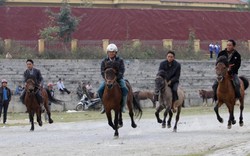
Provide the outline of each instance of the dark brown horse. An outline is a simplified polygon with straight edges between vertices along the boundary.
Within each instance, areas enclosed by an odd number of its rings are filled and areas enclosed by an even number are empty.
[[[169,118],[167,122],[167,127],[170,128],[171,128],[171,121],[173,114],[173,113],[177,112],[176,117],[176,119],[173,131],[176,132],[177,132],[177,123],[178,123],[181,110],[181,107],[184,107],[185,94],[183,90],[179,88],[178,89],[177,94],[178,92],[178,100],[173,103],[172,102],[172,93],[171,89],[168,85],[166,81],[162,76],[158,75],[157,76],[155,80],[155,87],[160,91],[159,94],[159,105],[156,109],[155,115],[158,123],[162,123],[162,128],[165,128],[166,126],[166,118],[169,113]],[[163,121],[161,118],[160,120],[159,113],[164,109],[165,109]]]
[[[115,130],[114,137],[119,137],[118,128],[123,126],[122,115],[121,109],[122,93],[119,84],[116,79],[116,75],[117,71],[115,69],[111,68],[107,68],[105,71],[105,81],[106,83],[104,93],[102,98],[106,114],[108,120],[108,124]],[[134,128],[138,127],[137,126],[134,121],[134,115],[140,118],[142,114],[141,106],[137,102],[134,98],[131,86],[127,81],[126,84],[127,88],[128,86],[129,93],[128,91],[127,102],[127,107],[129,111],[129,115],[131,119],[131,126]],[[114,110],[115,115],[114,120],[114,122],[112,121],[112,117],[111,110]]]
[[[34,114],[38,115],[37,116],[37,121],[40,127],[41,125],[42,127],[42,122],[41,115],[42,111],[39,103],[35,95],[38,90],[38,89],[35,84],[35,81],[31,79],[26,80],[26,84],[25,88],[26,92],[24,100],[24,102],[27,108],[27,112],[29,113],[29,117],[31,125],[31,131],[34,131]],[[53,121],[51,118],[51,113],[48,106],[48,100],[49,100],[54,103],[60,103],[61,101],[56,99],[53,97],[51,95],[47,89],[41,88],[41,93],[43,98],[44,104],[44,106],[48,115],[48,120],[50,124],[54,122]]]
[[[206,103],[207,105],[207,99],[213,98],[212,99],[212,104],[215,102],[214,97],[214,91],[212,90],[205,90],[201,89],[203,90],[199,90],[199,94],[202,99],[203,99],[203,105],[205,101]]]
[[[156,106],[156,100],[154,98],[154,93],[150,91],[135,91],[137,92],[133,92],[133,94],[138,103],[140,103],[140,100],[145,100],[150,99],[151,100],[153,104],[153,108],[157,107]]]
[[[236,122],[235,118],[234,117],[234,106],[236,102],[234,86],[233,87],[232,78],[230,74],[229,76],[228,69],[228,68],[223,61],[221,62],[218,61],[217,65],[216,66],[216,72],[218,81],[218,85],[217,92],[218,102],[214,108],[217,118],[219,122],[223,123],[223,119],[220,117],[219,112],[218,110],[221,105],[225,103],[229,111],[228,129],[230,129],[232,124],[235,124]],[[241,76],[240,79],[240,88],[241,98],[239,99],[240,103],[240,110],[239,125],[242,126],[243,126],[243,118],[244,100],[244,94],[245,96],[244,90],[246,90],[248,88],[249,84],[248,80],[245,77]]]

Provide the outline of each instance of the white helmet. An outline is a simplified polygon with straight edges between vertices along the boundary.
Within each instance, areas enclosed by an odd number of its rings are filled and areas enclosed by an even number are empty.
[[[109,51],[113,51],[117,52],[118,50],[117,46],[114,44],[112,43],[108,45],[107,48],[107,53]]]
[[[2,82],[3,83],[7,83],[7,80],[6,79],[2,79],[1,83]]]

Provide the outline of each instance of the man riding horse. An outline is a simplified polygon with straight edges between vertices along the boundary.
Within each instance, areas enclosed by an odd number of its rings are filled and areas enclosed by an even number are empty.
[[[125,79],[124,81],[123,76],[125,71],[125,67],[123,59],[117,56],[118,49],[116,45],[114,44],[109,44],[107,47],[107,57],[102,60],[101,67],[101,74],[104,79],[105,77],[104,78],[105,69],[108,67],[106,66],[108,62],[113,62],[117,64],[118,64],[118,69],[119,67],[117,74],[117,81],[119,84],[121,88],[122,92],[122,111],[124,114],[125,110],[125,106],[127,102],[128,89],[126,86]],[[100,98],[102,99],[103,94],[104,92],[105,86],[105,82],[103,82],[100,86],[97,92],[98,92]],[[105,112],[104,107],[102,107],[102,111],[100,112],[103,114]]]
[[[225,50],[221,51],[218,55],[217,60],[220,56],[224,56],[226,57],[228,61],[229,73],[232,77],[233,84],[234,86],[236,99],[239,99],[241,97],[240,90],[240,81],[238,77],[238,71],[241,65],[241,55],[234,49],[236,45],[236,42],[233,40],[228,40],[227,42],[227,46]],[[216,80],[213,85],[212,87],[214,91],[214,100],[217,101],[217,96],[216,94],[218,86],[218,81]],[[217,62],[216,63],[217,65]]]
[[[25,84],[28,79],[33,79],[35,82],[37,90],[35,95],[40,105],[42,110],[44,109],[43,102],[43,98],[41,94],[40,87],[42,87],[43,82],[43,78],[41,74],[40,70],[37,69],[33,67],[34,65],[34,64],[33,60],[29,59],[26,62],[27,68],[26,72],[25,70],[23,77],[24,75],[24,81],[23,81]],[[26,92],[25,89],[20,97],[20,98],[23,104],[24,104],[24,100]]]
[[[180,63],[175,60],[175,53],[172,51],[168,51],[166,55],[166,60],[160,63],[159,70],[157,71],[163,71],[166,73],[163,76],[166,80],[172,91],[173,97],[172,103],[174,103],[177,99],[178,101],[178,96],[177,91],[179,83],[180,74],[181,70],[181,66]],[[155,89],[155,100],[158,101],[159,90]]]

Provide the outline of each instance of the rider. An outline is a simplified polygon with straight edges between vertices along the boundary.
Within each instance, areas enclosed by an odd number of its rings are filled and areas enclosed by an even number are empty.
[[[167,82],[167,83],[170,87],[172,91],[173,96],[172,105],[177,99],[178,101],[178,96],[177,91],[179,83],[180,74],[181,70],[181,65],[175,59],[175,53],[172,51],[168,51],[166,55],[166,60],[160,63],[159,70],[157,71],[165,71],[164,79],[165,78]],[[155,100],[158,101],[159,90],[155,89]]]
[[[221,56],[225,56],[228,60],[229,64],[229,69],[228,71],[229,73],[232,77],[233,84],[234,86],[236,99],[239,99],[241,97],[240,90],[240,82],[238,76],[238,71],[241,65],[241,55],[234,49],[236,45],[236,42],[233,40],[231,39],[227,41],[227,47],[219,53],[217,59]],[[214,91],[214,100],[217,101],[217,97],[216,93],[218,86],[218,81],[216,80],[213,85],[212,87]]]
[[[43,99],[41,93],[40,87],[44,86],[43,85],[43,78],[41,74],[40,70],[37,69],[33,67],[34,65],[34,64],[33,60],[29,59],[26,62],[27,68],[25,72],[24,73],[24,81],[22,82],[26,83],[26,81],[30,78],[32,78],[35,82],[36,87],[38,90],[35,95],[36,95],[36,97],[40,105],[42,110],[44,110],[43,101]],[[24,98],[26,93],[25,89],[20,97],[20,98],[23,104],[24,104]]]
[[[122,111],[124,114],[125,110],[125,105],[127,101],[128,88],[126,86],[125,79],[124,81],[123,76],[125,71],[125,67],[123,59],[117,56],[118,49],[116,45],[112,43],[107,46],[107,57],[102,60],[101,67],[101,74],[104,79],[104,74],[107,62],[111,61],[115,62],[119,64],[119,70],[117,76],[117,80],[121,88],[122,92]],[[100,86],[97,92],[98,92],[100,98],[102,99],[103,94],[104,92],[105,86],[105,82],[103,82]],[[105,112],[104,107],[102,107],[102,111],[100,112],[103,114]]]

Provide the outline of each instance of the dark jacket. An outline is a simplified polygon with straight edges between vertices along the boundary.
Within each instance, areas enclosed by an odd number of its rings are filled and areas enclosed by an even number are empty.
[[[43,80],[43,78],[41,74],[40,70],[39,70],[35,68],[33,68],[33,73],[34,74],[30,75],[30,71],[27,69],[24,73],[24,82],[25,82],[29,79],[31,78],[35,81],[36,85],[40,85]]]
[[[229,65],[235,64],[231,67],[231,70],[229,70],[229,74],[238,74],[238,71],[241,65],[241,56],[235,49],[230,60],[229,61]],[[229,57],[226,49],[224,50],[219,53],[217,58],[219,58],[221,56],[226,56],[227,59]]]
[[[3,101],[3,87],[0,87],[0,102],[2,105]],[[7,92],[8,103],[9,101],[10,103],[11,97],[11,92],[9,88],[7,87],[6,86]]]
[[[166,60],[160,63],[159,71],[163,70],[164,72],[165,70],[165,76],[164,76],[167,81],[170,81],[170,79],[172,84],[178,82],[179,82],[180,74],[181,70],[181,66],[180,63],[178,63],[175,59],[171,64]]]
[[[118,66],[117,80],[119,80],[123,78],[125,71],[125,67],[124,62],[122,58],[116,56],[114,60]],[[104,75],[106,67],[107,62],[112,61],[107,57],[103,59],[101,65],[101,74],[104,79]]]

